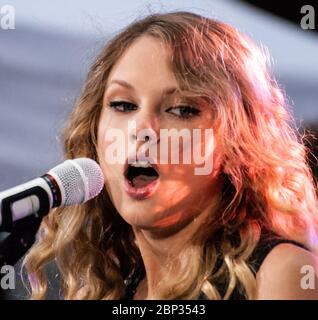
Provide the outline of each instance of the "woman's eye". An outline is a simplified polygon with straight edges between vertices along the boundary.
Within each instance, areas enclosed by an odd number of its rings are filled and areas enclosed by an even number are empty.
[[[194,117],[199,115],[201,111],[195,107],[185,105],[183,106],[170,107],[165,111],[171,113],[181,118],[186,119]]]
[[[122,112],[128,112],[133,111],[137,109],[137,106],[131,103],[124,101],[112,101],[107,105],[111,108],[113,108],[117,111]]]

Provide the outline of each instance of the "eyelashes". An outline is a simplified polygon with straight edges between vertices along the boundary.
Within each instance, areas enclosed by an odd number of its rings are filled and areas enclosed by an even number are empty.
[[[167,112],[171,113],[178,117],[185,119],[187,119],[198,116],[201,112],[200,110],[192,106],[184,105],[179,105],[181,106],[176,106],[168,108],[166,111]]]
[[[189,105],[180,105],[176,106],[171,106],[164,111],[178,118],[186,120],[189,119],[199,116],[201,112],[202,111],[193,106]],[[138,109],[138,106],[132,103],[125,101],[110,101],[107,106],[118,112],[125,113],[129,113],[134,111]]]
[[[129,112],[137,110],[138,107],[135,105],[131,103],[124,101],[110,101],[108,105],[109,107],[115,109],[116,111],[123,112]]]

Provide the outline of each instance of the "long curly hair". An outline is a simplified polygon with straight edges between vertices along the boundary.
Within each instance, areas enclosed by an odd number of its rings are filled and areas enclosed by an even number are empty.
[[[189,12],[170,12],[161,14],[153,14],[132,23],[109,41],[92,66],[76,106],[65,128],[63,139],[65,158],[88,157],[98,161],[97,151],[97,131],[106,81],[114,64],[137,38],[143,35],[151,36],[163,42],[171,52],[171,67],[180,85],[213,108],[214,119],[210,126],[221,135],[221,174],[224,179],[224,185],[215,210],[211,214],[210,221],[200,228],[202,232],[176,257],[180,263],[179,273],[171,278],[168,273],[158,286],[157,299],[196,299],[202,291],[209,299],[228,299],[237,285],[241,287],[247,299],[254,299],[256,290],[255,271],[249,261],[263,231],[270,231],[282,237],[300,242],[317,253],[317,200],[316,187],[308,161],[309,150],[304,143],[308,133],[300,133],[283,92],[272,75],[268,65],[268,55],[261,50],[246,36],[227,24]],[[33,299],[44,299],[47,291],[46,265],[54,260],[59,269],[64,299],[77,299],[79,290],[85,288],[80,299],[120,299],[125,289],[125,279],[139,268],[143,268],[143,262],[131,226],[124,221],[114,207],[105,189],[100,195],[84,204],[54,209],[44,219],[41,225],[37,242],[26,255],[24,265],[27,271]],[[227,284],[223,294],[217,285],[221,282]]]

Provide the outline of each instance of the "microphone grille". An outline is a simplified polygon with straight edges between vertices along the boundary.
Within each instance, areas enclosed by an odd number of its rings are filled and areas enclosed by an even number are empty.
[[[78,159],[68,160],[50,170],[48,173],[53,176],[59,185],[62,195],[62,201],[61,205],[65,206],[77,204],[85,202],[97,196],[103,188],[104,184],[104,179],[101,168],[99,166],[95,161],[89,158],[76,158]]]

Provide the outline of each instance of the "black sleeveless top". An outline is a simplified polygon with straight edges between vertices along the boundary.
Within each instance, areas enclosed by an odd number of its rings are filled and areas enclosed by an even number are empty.
[[[282,243],[290,243],[298,246],[308,250],[305,246],[297,242],[291,240],[285,239],[272,233],[262,234],[262,235],[256,247],[253,252],[248,261],[250,266],[254,269],[256,274],[262,263],[270,251],[276,246]],[[137,288],[140,281],[144,278],[145,274],[144,270],[138,270],[133,273],[134,274],[125,281],[126,287],[126,291],[121,300],[129,300],[133,299],[135,293]],[[246,300],[243,290],[237,285],[230,296],[230,300]],[[220,284],[216,284],[222,298],[225,294],[227,286],[224,282]],[[201,300],[206,300],[207,298],[202,292],[198,299]]]

